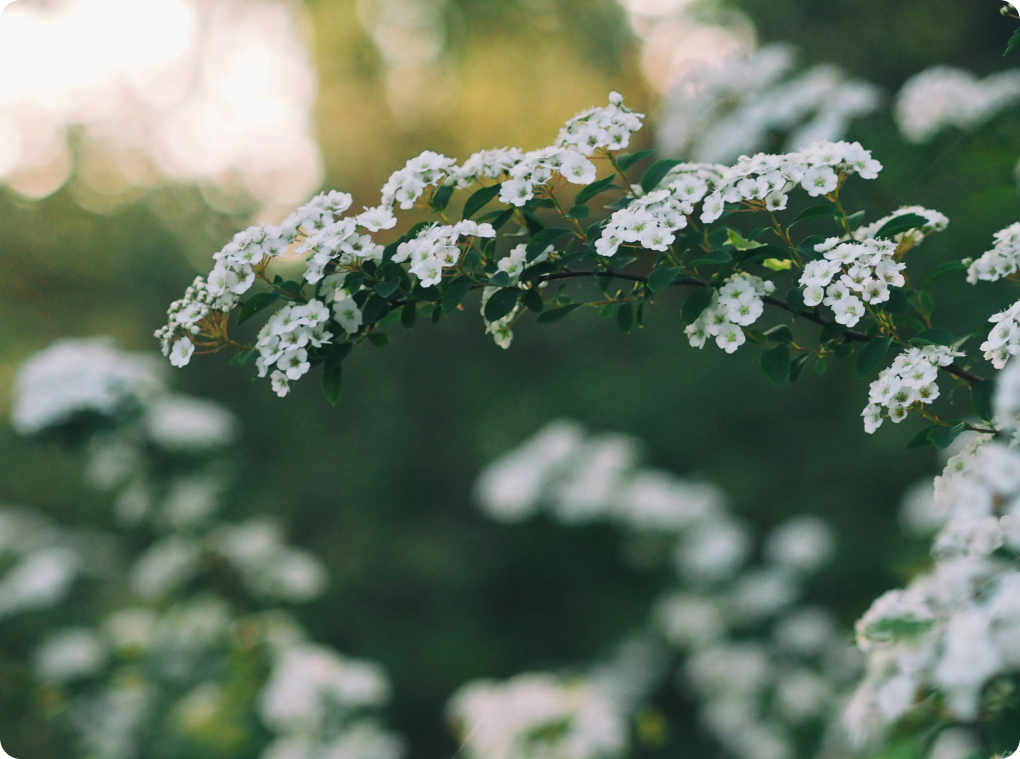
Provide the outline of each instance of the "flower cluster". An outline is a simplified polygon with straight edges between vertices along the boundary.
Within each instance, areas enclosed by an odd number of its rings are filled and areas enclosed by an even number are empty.
[[[472,759],[542,759],[547,756],[568,759],[610,759],[624,754],[628,743],[627,724],[613,702],[596,684],[585,678],[564,679],[545,673],[529,673],[516,676],[504,682],[478,681],[464,686],[454,695],[448,707],[450,718],[463,740],[462,752]]]
[[[452,226],[435,225],[423,231],[414,239],[400,244],[392,260],[396,263],[410,261],[410,271],[417,276],[423,287],[430,287],[439,283],[443,275],[443,270],[455,266],[460,259],[462,252],[458,244],[462,237],[494,238],[497,234],[490,224],[481,224],[468,220],[464,220]]]
[[[659,120],[658,146],[665,155],[689,155],[700,161],[727,162],[762,149],[778,133],[784,135],[786,150],[796,150],[819,140],[835,141],[842,138],[852,121],[873,112],[879,103],[879,88],[859,80],[849,79],[836,67],[829,65],[816,66],[805,71],[795,71],[796,50],[786,45],[772,43],[745,56],[735,57],[690,71],[670,83]]]
[[[544,510],[566,525],[606,520],[634,534],[666,541],[672,548],[678,584],[656,604],[651,627],[687,656],[682,680],[698,699],[701,721],[728,751],[741,758],[789,759],[818,739],[813,726],[837,713],[844,694],[855,678],[859,660],[830,612],[817,606],[796,606],[802,583],[826,565],[835,551],[831,529],[820,519],[801,516],[777,527],[763,540],[763,564],[748,566],[754,544],[746,527],[728,512],[723,494],[711,485],[683,481],[666,473],[640,467],[638,445],[633,439],[618,435],[586,436],[578,425],[557,421],[518,448],[490,465],[477,481],[476,495],[484,511],[500,521],[516,522]]]
[[[865,303],[876,305],[889,300],[889,287],[901,287],[906,283],[902,272],[907,266],[896,260],[897,245],[891,241],[873,239],[860,242],[840,242],[839,238],[831,238],[815,246],[815,251],[823,254],[823,258],[806,264],[798,283],[804,286],[803,297],[805,305],[813,307],[823,303],[832,309],[837,323],[853,328],[866,313]]]
[[[970,263],[968,270],[967,281],[973,285],[980,281],[994,281],[1014,275],[1020,266],[1020,221],[994,234],[994,244],[992,249],[986,252],[978,259]]]
[[[0,621],[19,614],[47,609],[63,601],[85,568],[86,558],[69,532],[60,528],[45,517],[30,510],[4,506],[0,511],[0,556],[4,569],[0,576]]]
[[[391,208],[398,203],[403,210],[411,209],[428,187],[437,187],[443,183],[455,167],[456,160],[431,151],[426,151],[418,156],[407,161],[404,168],[393,173],[382,188],[382,207]]]
[[[939,395],[939,389],[936,381],[939,368],[948,366],[963,353],[946,346],[936,345],[926,345],[911,348],[896,357],[891,366],[883,370],[875,381],[871,383],[869,394],[869,404],[862,413],[866,431],[871,435],[882,425],[885,415],[896,424],[906,418],[911,407],[917,404],[923,405],[932,403]]]
[[[313,759],[329,754],[361,759],[400,759],[403,743],[382,728],[375,713],[388,700],[388,684],[376,665],[349,660],[325,647],[314,645],[291,615],[273,605],[305,603],[324,592],[327,572],[317,556],[287,544],[280,526],[264,517],[229,523],[219,516],[227,486],[222,459],[224,448],[236,439],[236,421],[222,406],[169,393],[149,358],[117,351],[108,340],[61,342],[28,362],[18,378],[13,410],[23,432],[35,434],[81,427],[72,439],[86,439],[92,483],[113,493],[117,521],[131,532],[130,541],[90,534],[88,542],[25,512],[0,510],[0,550],[5,566],[0,578],[0,618],[45,609],[62,600],[79,575],[98,586],[93,610],[89,594],[78,593],[84,615],[73,626],[52,629],[40,640],[33,657],[36,680],[60,707],[46,715],[69,734],[81,755],[133,759],[145,746],[169,739],[202,754],[226,732],[234,743],[216,750],[258,752],[265,759]],[[102,572],[98,554],[129,557],[128,571]],[[87,424],[86,413],[102,417],[102,425]],[[122,607],[110,609],[110,598],[121,598]]]
[[[617,93],[611,93],[609,106],[590,109],[569,120],[562,129],[553,146],[525,153],[519,162],[508,170],[510,179],[503,183],[500,192],[500,202],[521,207],[535,196],[535,186],[546,185],[557,173],[572,184],[587,185],[596,180],[596,166],[588,159],[599,149],[618,151],[628,146],[631,134],[641,128],[643,115],[635,113],[623,106],[623,97]]]
[[[271,379],[274,391],[282,398],[289,392],[290,382],[300,379],[310,368],[308,357],[308,348],[318,348],[326,344],[331,336],[327,331],[327,324],[330,320],[330,310],[323,302],[313,299],[306,304],[285,306],[268,320],[260,331],[256,345],[259,354],[256,360],[259,376],[263,377],[275,366],[271,374]],[[354,311],[342,315],[346,306],[346,300],[334,301],[337,322],[347,326],[360,319],[360,313],[354,305]]]
[[[1020,551],[1020,514],[1016,504],[1020,487],[1020,454],[988,436],[980,436],[951,458],[926,499],[914,496],[909,508],[916,514],[922,505],[929,515],[924,521],[938,529],[932,545],[934,568],[916,577],[906,589],[892,591],[879,598],[857,624],[857,639],[867,658],[867,674],[846,712],[847,723],[861,739],[874,735],[907,714],[932,692],[943,695],[948,712],[956,719],[968,723],[978,716],[986,683],[1000,675],[1020,671],[1020,574],[1015,567],[1015,557]],[[1014,405],[1020,374],[1012,367],[1002,375],[1010,398],[996,398],[996,407]]]
[[[909,79],[898,94],[894,110],[895,119],[903,136],[911,142],[925,143],[946,128],[973,129],[995,116],[999,112],[1020,102],[1020,72],[1014,71],[1001,72],[980,80],[967,71],[947,66],[936,66],[923,71]]]
[[[692,347],[703,348],[710,337],[714,338],[717,345],[727,353],[733,353],[747,341],[742,327],[751,326],[762,314],[764,309],[763,297],[775,291],[774,283],[746,273],[737,273],[728,278],[722,287],[713,291],[711,304],[695,321],[686,327],[685,332]]]
[[[944,231],[948,227],[949,219],[943,214],[937,211],[920,206],[904,206],[870,224],[859,227],[854,233],[854,237],[859,240],[874,239],[887,224],[901,218],[909,216],[918,216],[926,220],[923,225],[903,231],[894,233],[891,238],[897,243],[897,248],[900,253],[921,243],[929,233]]]
[[[789,193],[799,186],[813,198],[836,191],[842,177],[856,173],[865,179],[875,179],[883,167],[858,143],[818,142],[798,152],[782,155],[758,154],[752,157],[742,156],[733,167],[681,163],[659,184],[659,191],[637,201],[630,207],[615,212],[599,243],[598,252],[607,257],[614,256],[621,244],[638,242],[655,250],[665,250],[674,238],[672,232],[686,227],[686,219],[681,221],[680,214],[692,215],[695,204],[701,203],[700,220],[707,224],[718,220],[728,203],[754,202],[773,212],[786,209]]]
[[[629,206],[614,213],[596,243],[596,250],[600,256],[609,257],[614,256],[622,244],[636,244],[649,250],[666,251],[675,240],[675,233],[687,227],[688,223],[687,216],[694,214],[695,204],[702,201],[708,193],[710,184],[719,181],[721,167],[695,164],[684,164],[671,171],[671,180],[664,188],[635,199]]]

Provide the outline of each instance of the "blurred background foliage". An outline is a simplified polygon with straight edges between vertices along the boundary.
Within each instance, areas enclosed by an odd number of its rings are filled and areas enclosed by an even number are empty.
[[[289,522],[295,541],[321,555],[331,569],[331,590],[308,610],[305,621],[319,640],[383,663],[395,682],[394,728],[408,736],[413,757],[453,756],[457,747],[444,723],[442,707],[455,687],[470,679],[586,661],[605,653],[624,632],[641,624],[665,579],[621,558],[618,534],[609,527],[565,528],[542,520],[508,528],[483,519],[471,500],[472,481],[480,467],[555,417],[573,417],[593,429],[627,432],[647,441],[649,462],[682,475],[700,474],[725,487],[740,514],[761,528],[798,513],[821,514],[838,528],[841,557],[809,592],[852,622],[878,593],[899,583],[924,549],[904,553],[895,520],[901,492],[938,466],[933,451],[905,452],[911,423],[867,439],[858,418],[867,392],[847,361],[778,390],[759,372],[757,352],[692,351],[683,339],[678,298],[668,293],[648,312],[646,326],[629,336],[590,313],[552,327],[524,321],[509,352],[483,336],[474,300],[462,316],[395,332],[387,349],[366,348],[348,360],[342,402],[331,410],[314,383],[300,383],[284,402],[218,358],[199,361],[174,377],[183,391],[221,400],[242,418],[245,431],[237,498],[253,511],[278,513]],[[623,8],[610,0],[454,0],[436,5],[444,27],[415,80],[432,88],[401,92],[401,62],[388,59],[372,37],[372,4],[344,0],[307,0],[304,18],[319,86],[314,125],[326,168],[322,186],[351,191],[357,206],[371,205],[388,173],[425,148],[463,157],[480,147],[546,145],[566,118],[617,88],[636,109],[655,113],[656,95],[642,71],[642,48]],[[127,348],[151,351],[166,308],[245,219],[212,208],[197,189],[167,184],[103,214],[84,210],[68,187],[37,201],[0,188],[0,410],[7,416],[12,379],[18,362],[58,337],[112,334]],[[983,74],[1009,66],[999,57],[1012,28],[993,2],[878,0],[728,0],[721,13],[746,13],[762,40],[800,45],[806,63],[831,62],[894,93],[908,76],[936,63],[952,63]],[[1020,200],[1011,174],[1020,146],[1017,115],[1007,115],[972,133],[948,133],[926,146],[906,146],[884,109],[850,134],[886,165],[878,181],[854,186],[850,205],[885,213],[902,204],[923,204],[946,213],[953,223],[916,254],[919,270],[985,251],[993,232],[1020,218]],[[72,525],[106,521],[109,504],[79,488],[81,460],[55,447],[30,448],[0,427],[0,501],[36,506]],[[12,644],[0,665],[0,723],[6,747],[14,756],[47,759],[51,747],[19,696],[18,645]],[[1007,290],[988,287],[937,301],[936,321],[964,335],[1007,299]],[[689,709],[674,696],[662,697],[671,725],[659,755],[711,755],[711,746],[698,744]],[[639,148],[651,145],[655,125],[638,134]]]

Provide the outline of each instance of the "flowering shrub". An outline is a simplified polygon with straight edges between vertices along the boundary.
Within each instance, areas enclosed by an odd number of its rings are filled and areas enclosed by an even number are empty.
[[[27,436],[61,436],[87,449],[91,484],[113,494],[119,534],[85,540],[23,510],[0,509],[0,552],[14,560],[0,576],[0,621],[54,607],[77,582],[95,585],[86,617],[61,627],[50,622],[34,653],[34,674],[48,718],[70,737],[76,756],[108,758],[259,755],[265,759],[312,759],[326,755],[370,759],[400,759],[403,743],[383,728],[377,714],[390,697],[387,677],[375,663],[351,659],[312,641],[288,608],[319,596],[325,588],[326,572],[317,557],[286,544],[280,525],[260,516],[234,522],[223,513],[229,482],[224,457],[238,435],[236,419],[218,404],[170,393],[159,360],[120,351],[105,339],[59,342],[28,361],[18,376],[12,416],[16,429]],[[109,566],[111,556],[125,556],[125,566]]]
[[[214,270],[171,306],[168,324],[157,332],[164,354],[181,367],[195,354],[236,347],[235,364],[253,363],[281,397],[314,366],[321,365],[323,390],[333,404],[339,398],[342,363],[354,347],[388,343],[382,328],[397,321],[411,329],[420,313],[434,322],[458,309],[471,290],[481,289],[485,329],[504,349],[511,344],[514,326],[531,311],[540,323],[556,323],[584,305],[613,316],[625,332],[643,324],[644,312],[667,287],[691,288],[682,309],[689,344],[700,349],[711,341],[729,354],[750,341],[762,348],[761,369],[775,384],[797,381],[808,363],[825,372],[830,357],[844,358],[857,351],[856,370],[863,379],[877,370],[895,348],[893,363],[873,383],[863,416],[868,433],[888,419],[897,424],[914,411],[929,422],[914,442],[946,447],[965,429],[993,430],[935,414],[931,406],[942,394],[936,380],[940,373],[971,389],[974,413],[988,424],[992,384],[971,370],[965,342],[930,319],[935,303],[927,287],[934,279],[969,268],[971,281],[1009,275],[1014,229],[997,234],[996,249],[975,262],[945,262],[921,282],[911,279],[906,256],[931,234],[947,228],[948,218],[936,211],[910,205],[864,225],[866,211],[846,212],[839,194],[848,181],[876,179],[883,166],[860,144],[820,142],[792,154],[743,156],[733,166],[657,161],[633,184],[627,171],[650,157],[650,151],[622,153],[643,121],[613,92],[608,106],[591,109],[568,121],[552,146],[527,153],[513,148],[479,152],[462,164],[429,151],[407,162],[383,187],[380,206],[346,217],[353,198],[338,191],[321,194],[278,226],[257,226],[238,234],[215,258]],[[1019,343],[1011,313],[991,318],[999,325],[981,348],[1000,367]],[[395,228],[395,206],[433,215],[384,245],[373,236]],[[230,337],[232,313],[239,324],[281,302],[250,344]],[[596,301],[576,300],[564,287],[574,279],[593,280],[603,293]],[[607,217],[586,225],[596,198],[614,192]],[[794,229],[807,222],[829,226],[829,235],[795,236]],[[743,216],[762,217],[764,226],[742,231],[728,224]],[[453,220],[453,196],[480,183],[460,207],[460,221]],[[785,312],[785,320],[764,329],[765,306]],[[783,321],[813,323],[821,332],[807,337]],[[478,215],[494,200],[507,207]],[[823,201],[792,212],[809,197]],[[596,161],[612,172],[599,180]],[[297,279],[284,279],[276,270],[296,273]],[[570,184],[580,188],[568,199]]]

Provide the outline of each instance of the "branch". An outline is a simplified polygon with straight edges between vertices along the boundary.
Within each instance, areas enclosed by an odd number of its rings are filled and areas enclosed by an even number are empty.
[[[647,284],[647,277],[619,272],[607,271],[567,271],[538,276],[535,281],[541,282],[583,277],[610,277]],[[953,363],[949,366],[940,368],[953,376],[972,384],[980,382],[985,379]],[[802,311],[794,315],[805,319],[825,328],[833,324],[815,312]],[[868,342],[872,339],[865,334],[851,329],[845,329],[842,334],[845,342]],[[688,277],[674,281],[673,286],[711,287],[712,286],[700,280]],[[788,312],[794,313],[788,304],[776,297],[767,295],[762,299],[766,303]]]

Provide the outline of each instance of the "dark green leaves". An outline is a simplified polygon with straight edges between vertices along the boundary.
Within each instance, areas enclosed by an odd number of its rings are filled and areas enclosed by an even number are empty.
[[[865,378],[875,371],[885,357],[892,342],[892,336],[887,336],[874,339],[867,343],[861,350],[858,356],[856,364],[856,369],[858,377]]]
[[[376,347],[383,347],[387,345],[390,340],[389,336],[381,332],[373,332],[368,335],[368,339],[371,344]]]
[[[915,449],[924,447],[931,444],[929,437],[930,433],[939,428],[939,425],[931,424],[924,427],[917,432],[905,446],[906,449]]]
[[[402,282],[398,276],[389,281],[377,283],[374,288],[379,295],[384,298],[389,298],[396,292]]]
[[[707,253],[702,257],[691,262],[690,266],[709,265],[715,265],[727,263],[733,260],[731,255],[721,250],[715,250]]]
[[[573,303],[568,305],[542,312],[537,318],[537,322],[545,324],[554,323],[559,321],[568,316],[581,306],[582,304]]]
[[[243,323],[274,303],[280,297],[278,293],[272,292],[255,294],[243,303],[238,313],[237,322],[239,324]]]
[[[578,220],[583,220],[588,218],[591,214],[590,208],[586,205],[579,204],[572,207],[567,214],[567,217]]]
[[[964,431],[966,427],[965,423],[961,422],[949,427],[945,427],[939,426],[929,432],[928,438],[936,448],[943,450],[949,447],[959,436]]]
[[[892,219],[888,222],[876,233],[875,237],[880,238],[891,238],[898,234],[914,229],[922,228],[930,224],[926,218],[916,214],[905,214]]]
[[[232,356],[229,362],[230,366],[239,367],[246,365],[259,353],[254,349],[248,349],[246,350],[239,351]]]
[[[547,228],[536,232],[526,245],[526,260],[531,263],[544,252],[548,246],[552,244],[557,240],[566,235],[571,234],[570,230],[562,228]]]
[[[929,328],[921,331],[913,338],[909,342],[913,345],[920,346],[934,344],[938,345],[951,346],[954,341],[954,336],[952,332],[945,328]]]
[[[641,179],[640,184],[643,190],[647,193],[652,191],[662,181],[672,168],[673,168],[682,162],[678,160],[669,159],[665,159],[656,162],[647,169]]]
[[[417,312],[416,305],[414,301],[409,300],[404,306],[401,311],[401,324],[407,329],[411,329],[415,324],[417,316]]]
[[[501,188],[501,183],[492,186],[482,188],[473,193],[466,201],[463,211],[463,219],[469,219],[482,208],[500,194]]]
[[[590,200],[597,195],[613,187],[614,176],[611,175],[601,180],[598,180],[588,185],[579,191],[575,199],[575,204],[580,205],[586,204]]]
[[[648,277],[648,287],[653,293],[657,293],[672,284],[680,275],[683,271],[683,267],[674,267],[672,268],[661,268],[653,270]]]
[[[992,400],[994,396],[995,388],[995,379],[988,379],[974,384],[971,388],[971,401],[974,412],[980,419],[990,422],[993,420],[993,411]]]
[[[653,155],[655,151],[651,149],[647,149],[631,153],[621,154],[618,158],[618,165],[624,172],[640,161]]]
[[[927,278],[922,285],[922,289],[927,288],[930,283],[946,275],[957,272],[967,270],[967,266],[960,261],[949,261],[938,266]]]
[[[545,304],[540,294],[534,290],[525,290],[521,297],[521,303],[531,311],[536,313],[540,313],[544,310]]]
[[[789,378],[791,366],[791,357],[789,347],[784,343],[780,343],[762,354],[760,361],[763,373],[776,385],[781,385]]]
[[[789,224],[788,229],[802,222],[817,219],[835,217],[838,213],[835,207],[831,205],[816,205],[808,208],[803,211]]]
[[[628,333],[632,331],[634,324],[634,313],[632,304],[628,303],[624,303],[617,308],[616,316],[618,326],[623,332]]]
[[[431,207],[439,211],[444,210],[448,205],[454,190],[454,186],[444,186],[437,189],[432,196],[430,203]]]
[[[324,363],[324,367],[326,371],[330,371],[338,367],[350,353],[354,346],[352,343],[346,342],[337,345],[327,356]]]
[[[510,285],[510,277],[508,272],[504,271],[498,271],[489,279],[494,286],[505,288]]]
[[[519,291],[512,289],[501,289],[492,294],[492,295],[486,303],[484,310],[485,319],[491,322],[495,322],[511,313],[517,305]]]
[[[342,368],[338,363],[333,369],[324,369],[322,377],[322,387],[323,393],[327,401],[334,407],[337,405],[341,393],[342,385]]]
[[[453,281],[444,289],[440,300],[442,311],[449,313],[458,307],[472,287],[471,281],[466,278],[461,278]]]
[[[686,324],[693,324],[698,318],[711,304],[714,290],[710,287],[696,290],[690,294],[683,307],[681,317]]]
[[[1017,29],[1012,36],[1008,43],[1005,51],[1003,57],[1007,56],[1014,52],[1015,50],[1020,49],[1020,29]]]

